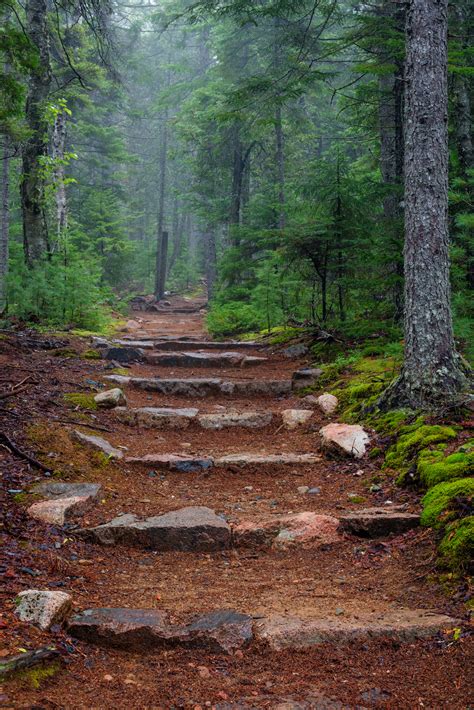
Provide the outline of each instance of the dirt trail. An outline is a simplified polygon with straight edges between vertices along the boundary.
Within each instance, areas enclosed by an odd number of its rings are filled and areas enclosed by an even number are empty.
[[[401,535],[374,540],[341,535],[326,544],[231,548],[213,552],[162,552],[117,544],[104,547],[74,538],[50,554],[48,584],[71,590],[76,608],[117,607],[164,610],[176,624],[204,612],[229,608],[257,618],[277,615],[338,624],[412,608],[454,615],[459,611],[428,576],[434,558],[431,534],[415,529]],[[228,656],[201,649],[173,648],[166,650],[118,650],[72,641],[58,632],[70,650],[69,667],[36,691],[21,686],[7,687],[8,707],[81,708],[279,708],[283,710],[355,707],[414,708],[468,708],[467,645],[452,644],[448,635],[404,643],[386,638],[318,645],[305,649],[271,650],[258,641]],[[125,459],[68,478],[102,483],[101,501],[80,520],[82,528],[102,524],[121,514],[135,514],[142,518],[189,506],[208,506],[234,526],[305,512],[337,517],[344,511],[362,508],[350,498],[357,494],[367,507],[392,502],[416,513],[417,499],[383,481],[381,490],[368,490],[378,469],[372,461],[332,460],[323,455],[317,463],[301,465],[254,464],[243,467],[233,464],[197,472],[166,471],[151,464],[128,464],[127,457],[172,453],[195,458],[216,457],[243,452],[259,454],[317,453],[320,427],[331,420],[315,410],[309,423],[293,432],[281,426],[281,410],[304,407],[298,397],[215,395],[203,398],[167,395],[125,387],[129,407],[194,407],[205,413],[217,413],[229,408],[242,412],[273,412],[273,422],[261,429],[204,430],[192,422],[187,429],[139,429],[119,422],[115,411],[96,411],[97,423],[110,431],[100,434],[125,452]],[[267,363],[247,368],[194,369],[136,364],[129,369],[130,376],[170,378],[216,377],[225,380],[289,380],[294,370],[308,363],[257,349],[247,354],[268,357]],[[170,314],[133,313],[136,323],[125,336],[129,339],[175,337],[207,338],[201,313],[174,313],[173,308],[201,306],[171,299]],[[32,642],[48,638],[30,627],[19,628],[18,643],[24,644],[22,633]],[[89,364],[94,381],[107,373],[100,364]],[[45,539],[44,526],[36,525],[30,539]],[[314,493],[302,492],[302,485],[314,489]],[[33,578],[28,586],[42,588]]]

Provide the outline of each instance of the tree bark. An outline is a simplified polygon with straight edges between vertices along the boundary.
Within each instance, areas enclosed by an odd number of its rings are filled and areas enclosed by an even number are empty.
[[[31,71],[25,111],[26,122],[31,134],[23,146],[22,159],[21,202],[23,217],[23,236],[26,262],[30,267],[48,251],[48,239],[43,200],[44,196],[44,181],[42,173],[41,158],[47,155],[48,144],[44,119],[44,105],[50,92],[51,78],[49,39],[47,24],[47,0],[29,0],[26,4],[26,29],[29,39],[38,51],[38,66]]]
[[[215,285],[217,274],[217,268],[216,245],[215,232],[211,224],[206,227],[205,236],[206,262],[206,274],[207,286],[208,300],[211,301],[215,291]]]
[[[158,289],[157,298],[159,299],[163,298],[165,292],[166,282],[167,264],[168,242],[168,232],[163,230],[161,239],[160,250],[160,265]]]
[[[158,299],[162,298],[163,293],[160,293],[162,280],[161,281],[162,263],[163,232],[165,209],[167,157],[168,127],[167,125],[168,111],[166,111],[163,118],[163,124],[161,140],[159,165],[160,173],[160,179],[158,205],[157,224],[157,246],[156,257],[155,280],[155,297]]]
[[[67,122],[67,113],[63,110],[59,110],[55,118],[53,133],[52,148],[52,156],[55,162],[54,173],[54,182],[56,189],[56,193],[55,197],[56,203],[56,228],[58,240],[67,229],[68,222],[67,207],[67,200],[65,184],[65,177],[64,162]]]
[[[9,172],[10,158],[9,154],[10,144],[9,137],[5,135],[3,141],[2,178],[1,203],[1,218],[0,241],[0,314],[4,312],[6,305],[6,282],[8,274],[9,248]]]
[[[406,31],[407,51],[405,80],[406,84],[405,167],[405,359],[400,377],[382,397],[380,403],[384,409],[390,406],[408,406],[414,409],[428,409],[442,405],[456,398],[466,383],[455,349],[452,325],[449,272],[448,199],[447,73],[447,16],[448,0],[412,0],[408,9]]]

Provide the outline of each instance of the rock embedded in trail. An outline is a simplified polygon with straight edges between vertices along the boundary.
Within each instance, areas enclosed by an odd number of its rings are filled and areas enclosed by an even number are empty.
[[[281,354],[285,357],[289,359],[295,359],[301,357],[307,354],[309,350],[308,346],[302,343],[289,346],[281,351]]]
[[[123,452],[120,450],[115,448],[106,440],[101,437],[85,434],[77,430],[73,430],[71,433],[71,437],[77,441],[105,454],[108,457],[114,459],[119,459],[123,458]]]
[[[203,649],[212,653],[228,653],[248,645],[253,637],[251,617],[232,610],[219,610],[199,616],[186,625],[170,625],[167,613],[154,609],[100,608],[86,610],[71,619],[68,630],[71,635],[81,640],[101,646],[139,651],[147,651],[153,649],[169,649],[177,647]]]
[[[248,381],[227,381],[221,383],[220,391],[224,394],[239,396],[283,396],[291,393],[291,381],[287,380],[253,380]]]
[[[338,405],[338,399],[333,395],[329,393],[324,393],[317,398],[317,402],[321,410],[326,414],[332,414],[336,409]]]
[[[104,351],[103,355],[104,359],[126,364],[136,362],[142,362],[144,358],[144,352],[141,348],[127,347],[110,347]]]
[[[236,546],[243,547],[249,547],[272,546],[280,549],[297,545],[308,547],[313,547],[341,542],[342,538],[338,530],[339,526],[339,520],[329,515],[319,514],[309,511],[269,518],[258,521],[248,521],[233,527],[233,539]]]
[[[293,389],[301,389],[313,386],[317,384],[318,380],[323,373],[322,369],[318,368],[303,368],[294,372],[292,376],[292,385]]]
[[[390,638],[402,642],[409,642],[434,636],[443,630],[450,629],[458,623],[455,619],[421,609],[404,609],[390,610],[381,613],[360,611],[355,618],[342,617],[317,619],[276,616],[265,619],[255,624],[255,633],[257,639],[268,644],[272,650],[295,649],[305,649],[319,644],[326,643],[339,645],[353,642],[368,641],[375,638]]]
[[[338,423],[332,423],[327,425],[320,430],[320,434],[322,438],[322,444],[323,448],[331,452],[360,459],[366,454],[366,447],[369,442],[369,437],[361,425],[353,425]]]
[[[306,424],[313,415],[313,410],[288,409],[282,411],[281,414],[284,427],[288,430],[294,430],[303,425]]]
[[[401,534],[419,526],[420,520],[420,515],[409,513],[405,511],[387,507],[383,508],[374,507],[346,513],[340,517],[341,530],[358,536],[370,538],[383,537],[392,534]]]
[[[262,454],[242,452],[231,454],[218,458],[214,458],[214,465],[218,466],[237,465],[241,466],[252,465],[284,465],[313,464],[321,461],[321,456],[317,454],[294,454],[290,453],[266,454]]]
[[[42,501],[32,504],[27,510],[28,515],[32,518],[44,522],[48,524],[61,526],[76,516],[81,515],[89,509],[93,500],[90,496],[77,496],[60,497],[50,500]]]
[[[133,547],[142,547],[159,551],[180,551],[209,552],[227,548],[230,544],[231,533],[229,525],[211,509],[203,506],[191,506],[161,515],[147,518],[141,521],[134,515],[123,515],[95,528],[83,529],[76,532],[79,536],[91,541],[106,545],[120,544]]]
[[[266,427],[271,423],[273,417],[272,412],[245,412],[241,413],[235,412],[222,412],[220,413],[202,414],[198,416],[198,421],[201,427],[207,429],[214,429],[218,430],[230,427],[241,427],[255,429]]]
[[[72,610],[72,597],[65,592],[36,590],[30,590],[19,592],[18,597],[19,602],[15,610],[15,614],[21,621],[33,623],[38,626],[43,630],[47,630],[52,626],[63,622]]]
[[[66,498],[77,496],[86,497],[93,500],[97,498],[101,489],[101,485],[94,483],[72,483],[47,480],[34,485],[32,491],[49,499]]]
[[[267,358],[254,356],[247,356],[237,352],[229,352],[217,353],[211,352],[205,353],[189,351],[191,352],[173,352],[165,353],[155,352],[146,355],[146,361],[150,364],[155,365],[175,367],[199,367],[203,368],[224,367],[244,367],[252,365],[258,365],[267,361]]]
[[[201,472],[212,468],[214,462],[212,457],[200,457],[188,456],[177,454],[148,454],[141,457],[130,457],[124,460],[128,464],[138,464],[153,465],[160,469],[175,471],[186,473],[197,472]]]
[[[104,408],[108,409],[113,408],[120,406],[126,406],[127,402],[126,398],[123,392],[120,388],[113,388],[113,389],[102,392],[94,396],[94,400],[99,408]]]
[[[123,423],[132,426],[161,429],[167,428],[174,429],[184,429],[188,427],[192,421],[196,419],[199,410],[194,408],[162,408],[146,407],[131,409],[121,407],[116,409],[116,417]]]
[[[105,375],[104,379],[122,386],[128,385],[137,389],[169,395],[192,397],[201,397],[212,396],[221,394],[239,396],[252,396],[256,395],[267,396],[283,396],[291,393],[291,380],[274,380],[224,381],[218,378],[175,378],[171,379],[157,378],[144,378],[116,375]]]

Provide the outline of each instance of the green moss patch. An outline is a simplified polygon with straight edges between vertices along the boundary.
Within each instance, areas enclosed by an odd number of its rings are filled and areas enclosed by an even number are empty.
[[[97,409],[97,405],[94,399],[95,394],[87,393],[67,393],[63,395],[65,400],[70,403],[83,409],[90,409],[94,410]]]
[[[101,359],[101,355],[100,352],[94,349],[89,349],[82,353],[81,357],[87,359]]]
[[[474,478],[463,478],[453,481],[440,483],[429,490],[422,500],[423,508],[421,516],[421,524],[430,527],[439,528],[451,522],[456,517],[472,510],[472,503],[474,495]]]
[[[78,354],[74,349],[70,348],[60,348],[52,351],[52,355],[55,357],[68,358],[74,358],[78,357]]]
[[[439,546],[439,550],[442,562],[452,569],[457,569],[472,568],[474,561],[474,515],[469,516],[455,521],[447,526],[445,534]]]
[[[469,476],[474,474],[474,452],[458,451],[445,456],[443,451],[439,450],[428,450],[420,452],[418,460],[417,471],[420,482],[427,488],[431,488],[439,483]]]
[[[411,425],[402,427],[399,432],[399,436],[396,442],[388,451],[385,459],[384,468],[389,468],[399,471],[397,482],[401,484],[405,483],[407,474],[416,462],[417,455],[420,451],[440,442],[446,442],[457,437],[457,432],[453,427],[437,425],[425,425],[418,420]]]

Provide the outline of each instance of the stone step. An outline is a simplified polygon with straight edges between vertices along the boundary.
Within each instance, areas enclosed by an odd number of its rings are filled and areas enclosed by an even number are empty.
[[[456,619],[424,609],[401,609],[378,612],[360,612],[357,617],[305,618],[290,616],[273,616],[258,618],[229,609],[218,610],[195,617],[190,623],[179,625],[170,623],[167,613],[157,609],[105,608],[91,608],[77,614],[69,620],[68,631],[71,636],[92,644],[135,652],[147,653],[153,650],[160,651],[179,647],[201,649],[214,653],[228,654],[249,646],[253,640],[276,651],[289,650],[304,650],[324,643],[337,646],[380,638],[411,643],[419,639],[426,639],[455,628],[460,622]]]
[[[49,524],[62,526],[71,519],[86,512],[97,498],[101,489],[101,485],[92,483],[71,483],[55,481],[44,481],[32,487],[31,491],[46,498],[45,500],[34,503],[27,510],[28,515],[33,518]]]
[[[341,528],[346,532],[359,536],[369,538],[383,537],[392,534],[401,534],[419,526],[420,522],[420,516],[392,507],[379,508],[375,507],[371,508],[348,512],[340,517]]]
[[[245,367],[259,365],[267,362],[267,358],[254,356],[248,356],[238,352],[224,352],[220,353],[208,352],[154,352],[145,354],[145,361],[151,365],[173,367],[200,368],[210,368]]]
[[[161,650],[179,647],[202,649],[212,653],[229,653],[237,649],[248,646],[253,637],[253,621],[251,617],[229,609],[219,610],[195,617],[190,623],[182,625],[171,624],[165,611],[153,609],[97,608],[86,610],[74,616],[69,623],[68,630],[71,635],[81,640],[104,647],[118,648],[140,652],[147,652],[151,649]]]
[[[102,453],[109,458],[114,459],[119,459],[123,458],[123,451],[114,447],[105,439],[98,436],[86,434],[77,430],[73,430],[70,434],[71,438],[80,443]]]
[[[120,516],[105,524],[93,528],[77,530],[75,534],[88,541],[106,545],[120,544],[131,547],[138,547],[161,551],[179,551],[208,552],[221,550],[229,547],[231,542],[231,530],[226,521],[209,508],[202,506],[192,506],[141,520],[135,515],[129,514]]]
[[[118,419],[124,424],[146,428],[169,429],[183,429],[188,428],[190,424],[195,423],[205,429],[219,430],[232,427],[240,427],[254,429],[266,427],[271,423],[273,416],[272,412],[244,412],[226,411],[217,413],[199,414],[199,410],[194,408],[157,408],[153,407],[131,408],[117,407],[115,411]]]
[[[158,351],[175,351],[216,350],[220,351],[239,350],[243,351],[248,350],[256,350],[266,346],[261,343],[257,343],[250,341],[241,342],[235,341],[220,342],[199,340],[198,341],[180,340],[172,340],[150,339],[143,340],[139,339],[133,340],[125,339],[113,340],[114,344],[122,346],[137,347],[145,349],[154,349]]]
[[[321,459],[321,455],[310,453],[301,454],[287,453],[280,453],[266,454],[242,452],[231,454],[221,457],[214,457],[205,455],[189,456],[174,453],[166,454],[148,454],[141,457],[129,457],[124,461],[128,464],[141,464],[165,470],[173,470],[181,472],[198,472],[211,469],[213,467],[237,466],[241,467],[259,465],[263,466],[268,465],[272,466],[285,465],[305,465],[318,463]]]
[[[291,381],[287,380],[235,381],[224,381],[218,378],[172,378],[145,378],[117,375],[107,375],[102,379],[124,386],[128,386],[147,391],[170,395],[175,395],[189,397],[203,397],[223,394],[246,397],[258,395],[263,396],[283,396],[291,394]]]
[[[255,635],[258,640],[266,644],[272,649],[278,651],[286,649],[301,650],[320,644],[330,644],[337,645],[370,640],[378,638],[389,638],[401,642],[409,642],[434,636],[439,633],[455,627],[459,622],[451,617],[421,609],[397,609],[377,613],[361,611],[356,616],[345,618],[341,616],[330,618],[307,618],[276,616],[260,620],[254,626]]]

